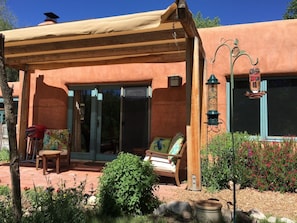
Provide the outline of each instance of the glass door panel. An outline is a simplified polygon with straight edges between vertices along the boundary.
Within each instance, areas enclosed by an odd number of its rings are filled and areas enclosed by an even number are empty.
[[[100,89],[100,93],[102,94],[102,104],[98,110],[99,111],[97,115],[101,117],[101,124],[97,132],[100,133],[97,137],[101,139],[96,142],[98,143],[97,152],[98,153],[107,155],[116,154],[120,151],[119,147],[120,129],[120,87],[110,87],[106,88]]]
[[[122,151],[134,153],[142,149],[145,150],[148,146],[148,136],[149,122],[148,117],[149,119],[148,111],[149,113],[149,108],[148,87],[125,87],[124,92],[122,106]]]
[[[94,152],[91,146],[91,125],[92,103],[92,97],[94,97],[94,90],[90,89],[78,89],[73,91],[73,100],[71,100],[72,113],[70,113],[71,117],[70,120],[71,124],[70,124],[72,131],[72,152],[71,156],[75,159],[88,159],[92,160],[94,156]]]

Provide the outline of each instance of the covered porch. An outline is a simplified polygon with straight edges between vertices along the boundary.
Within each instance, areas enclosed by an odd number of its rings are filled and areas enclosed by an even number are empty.
[[[204,124],[206,118],[205,93],[204,84],[206,80],[204,69],[204,53],[199,35],[195,26],[192,15],[187,6],[186,1],[177,0],[165,10],[161,10],[114,17],[41,26],[18,29],[1,32],[5,37],[5,53],[6,65],[23,71],[20,76],[21,92],[19,101],[18,124],[18,146],[20,153],[24,155],[26,150],[25,131],[30,123],[29,102],[31,82],[30,84],[30,75],[36,71],[59,69],[74,67],[104,66],[120,64],[151,63],[169,63],[186,62],[186,126],[184,126],[188,143],[187,150],[187,167],[188,189],[197,190],[201,188],[200,173],[200,149],[206,137],[202,134],[206,128]],[[74,126],[69,125],[63,127],[71,128]]]

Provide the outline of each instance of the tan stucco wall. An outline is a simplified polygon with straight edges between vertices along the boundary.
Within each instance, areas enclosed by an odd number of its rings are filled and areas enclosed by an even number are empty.
[[[178,131],[185,132],[186,118],[185,73],[185,63],[163,64],[149,64],[133,64],[71,68],[57,70],[43,71],[37,71],[33,73],[31,78],[29,114],[29,121],[28,125],[35,124],[42,124],[50,128],[63,128],[67,126],[67,98],[68,90],[67,85],[72,84],[83,84],[94,83],[98,84],[111,83],[122,83],[140,81],[151,82],[153,91],[152,106],[152,110],[151,137],[160,135],[167,136],[173,135]],[[215,63],[211,64],[216,48],[219,46],[221,39],[238,39],[240,49],[245,50],[253,59],[258,58],[259,62],[257,67],[259,67],[263,76],[280,74],[293,75],[297,75],[297,20],[286,20],[258,23],[247,24],[198,29],[205,52],[207,79],[213,72],[220,81],[218,97],[219,96],[218,110],[220,113],[221,129],[225,129],[226,125],[226,77],[230,72],[229,50],[224,46],[218,51]],[[234,74],[248,77],[248,73],[251,66],[249,60],[245,57],[240,57],[236,62],[234,68]],[[178,88],[168,88],[167,83],[167,77],[176,74],[182,76],[183,86]],[[15,94],[17,94],[19,88],[15,85]],[[230,43],[232,48],[232,41]]]
[[[68,90],[67,86],[73,84],[112,84],[135,83],[144,82],[151,83],[152,89],[152,98],[151,125],[152,129],[151,134],[152,137],[159,135],[166,136],[171,136],[180,131],[185,133],[186,117],[185,68],[184,63],[175,63],[173,64],[133,64],[89,67],[71,68],[46,71],[37,71],[31,76],[29,125],[34,124],[41,124],[51,128],[65,128],[67,125],[67,100]],[[167,83],[168,81],[167,77],[174,75],[178,75],[182,77],[182,87],[168,88]]]
[[[224,26],[212,28],[198,29],[204,47],[207,63],[207,77],[214,73],[220,82],[218,94],[218,111],[221,113],[219,117],[222,124],[220,128],[224,129],[226,126],[226,78],[230,72],[230,55],[227,47],[221,47],[217,53],[216,59],[214,64],[211,63],[217,48],[220,44],[221,39],[229,40],[230,39],[234,40],[236,37],[239,41],[239,48],[246,51],[255,61],[257,57],[259,61],[258,66],[260,69],[262,76],[267,76],[284,74],[289,75],[297,75],[297,43],[296,39],[297,33],[297,19],[292,20],[285,20],[269,22],[245,24],[241,25]],[[246,77],[248,83],[248,77],[249,69],[252,68],[250,61],[246,56],[241,56],[234,64],[234,76],[240,75]],[[233,40],[227,43],[233,48]]]

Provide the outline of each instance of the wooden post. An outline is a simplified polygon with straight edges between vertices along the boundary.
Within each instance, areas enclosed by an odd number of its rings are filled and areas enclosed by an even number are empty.
[[[206,60],[205,60],[203,65],[201,63],[201,66],[203,66],[203,79],[201,82],[202,94],[202,101],[201,116],[202,114],[201,121],[201,141],[200,145],[202,146],[207,144],[207,127],[208,129],[207,120],[207,114],[206,116],[207,110],[207,102],[208,104],[207,97],[207,88],[205,82],[206,84],[207,77]]]
[[[193,61],[192,78],[191,103],[190,123],[190,127],[187,127],[187,136],[191,141],[188,147],[187,153],[188,171],[188,190],[201,190],[201,168],[200,161],[201,127],[201,103],[202,97],[201,92],[203,92],[199,89],[201,86],[201,78],[199,70],[199,42],[198,37],[195,37],[194,40]]]
[[[31,75],[29,71],[24,71],[26,72],[20,72],[20,81],[22,88],[19,100],[18,113],[18,141],[18,146],[21,159],[24,159],[26,154],[26,142],[25,137],[26,139],[26,134],[25,132],[28,126],[29,105],[30,87],[30,79]]]

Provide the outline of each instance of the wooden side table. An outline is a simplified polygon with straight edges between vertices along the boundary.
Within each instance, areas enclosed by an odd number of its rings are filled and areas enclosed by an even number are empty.
[[[39,154],[41,157],[42,155],[43,170],[43,174],[44,176],[47,171],[48,167],[48,160],[50,159],[54,159],[56,162],[55,166],[56,168],[56,173],[59,174],[60,172],[60,157],[61,151],[57,150],[41,150]]]

